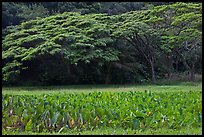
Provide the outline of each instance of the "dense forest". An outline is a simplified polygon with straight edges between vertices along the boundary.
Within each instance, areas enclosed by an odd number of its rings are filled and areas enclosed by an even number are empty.
[[[2,28],[6,28],[8,26],[13,25],[17,25],[24,21],[28,21],[36,18],[37,17],[46,17],[52,15],[65,12],[80,12],[81,14],[98,13],[106,13],[110,15],[119,14],[135,10],[138,10],[147,9],[154,6],[155,5],[164,5],[171,4],[168,2],[118,2],[3,2],[2,5]],[[40,11],[38,12],[35,11]]]
[[[58,85],[81,84],[113,84],[136,83],[141,83],[150,81],[154,83],[161,79],[169,79],[175,76],[180,77],[186,75],[189,81],[195,81],[195,74],[202,74],[202,3],[164,2],[67,2],[2,2],[2,67],[3,85]]]

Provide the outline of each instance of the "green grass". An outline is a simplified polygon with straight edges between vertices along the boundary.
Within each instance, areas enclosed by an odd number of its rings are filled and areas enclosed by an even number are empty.
[[[47,133],[45,132],[41,133],[25,132],[19,133],[21,132],[17,132],[9,131],[11,132],[6,131],[5,134],[3,130],[3,134],[6,135],[202,135],[202,128],[191,128],[188,127],[177,130],[175,129],[169,129],[163,128],[155,130],[151,129],[152,130],[143,130],[145,131],[140,130],[124,129],[120,128],[114,129],[116,128],[104,128],[98,129],[91,131],[85,131],[69,130],[63,131],[60,133]]]
[[[186,83],[182,83],[171,85],[160,85],[144,84],[136,85],[132,84],[128,85],[82,85],[62,86],[55,86],[27,87],[4,87],[2,88],[2,92],[3,94],[24,95],[34,95],[49,94],[70,93],[88,93],[96,91],[105,92],[111,92],[138,91],[143,91],[148,90],[146,91],[163,92],[168,92],[187,91],[193,91],[202,90],[202,83],[194,83],[184,82]]]

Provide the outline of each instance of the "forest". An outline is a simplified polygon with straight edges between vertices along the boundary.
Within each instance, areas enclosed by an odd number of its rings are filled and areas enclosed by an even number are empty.
[[[195,81],[195,74],[201,74],[202,66],[202,45],[201,41],[202,31],[202,3],[170,3],[166,4],[162,3],[146,4],[138,2],[132,3],[107,3],[82,3],[60,3],[56,4],[52,2],[47,3],[3,3],[2,15],[3,21],[2,61],[3,66],[2,70],[3,80],[3,84],[20,85],[24,84],[33,85],[56,85],[79,84],[109,84],[138,83],[150,81],[156,83],[158,79],[163,79],[170,78],[174,76],[178,77],[184,75],[188,75],[188,80]],[[41,12],[35,12],[36,9]],[[112,9],[113,5],[116,8]]]

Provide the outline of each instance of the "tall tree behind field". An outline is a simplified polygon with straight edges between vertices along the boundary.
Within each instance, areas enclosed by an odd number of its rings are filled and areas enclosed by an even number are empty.
[[[195,73],[196,69],[195,66],[200,62],[202,55],[201,51],[202,47],[202,42],[201,38],[202,34],[201,27],[202,29],[202,4],[200,3],[175,3],[175,4],[163,6],[158,6],[151,10],[149,14],[144,18],[148,18],[147,23],[151,25],[156,29],[163,35],[162,38],[162,47],[166,53],[168,57],[168,61],[166,62],[171,63],[170,67],[174,65],[175,63],[177,67],[179,61],[184,71],[186,71],[190,74],[189,78],[192,82],[195,78]],[[168,68],[173,69],[172,67]]]
[[[33,20],[31,19],[36,19],[36,17],[44,17],[48,16],[48,10],[45,8],[39,3],[23,3],[7,2],[3,2],[2,5],[2,27],[3,29],[8,26],[15,25],[17,25],[24,21]]]

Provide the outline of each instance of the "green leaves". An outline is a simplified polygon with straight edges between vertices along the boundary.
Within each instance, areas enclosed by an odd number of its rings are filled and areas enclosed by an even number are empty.
[[[108,126],[117,126],[117,127],[138,129],[166,127],[169,128],[179,128],[187,125],[197,127],[202,125],[202,118],[201,97],[201,92],[195,91],[187,92],[163,92],[165,93],[139,92],[133,91],[129,92],[112,93],[108,92],[95,92],[87,94],[63,94],[44,96],[14,95],[11,102],[10,95],[4,95],[2,105],[3,103],[2,112],[3,112],[2,121],[3,128],[7,126],[12,127],[20,122],[24,125],[26,131],[40,132],[44,130],[53,131],[59,131],[67,126],[71,129],[77,128],[78,129],[90,129],[94,127]],[[12,110],[12,116],[7,115],[8,114],[15,103],[15,109]],[[17,101],[18,99],[26,101],[26,105],[22,105],[22,103]],[[65,101],[70,97],[69,103]],[[21,127],[16,127],[22,130],[25,130]],[[30,110],[31,109],[35,110],[35,113]],[[31,108],[30,106],[37,106]],[[64,107],[64,109],[58,109]]]
[[[118,61],[122,62],[128,60],[128,63],[134,63],[143,62],[144,66],[153,59],[156,64],[152,66],[158,67],[156,62],[157,58],[163,60],[164,55],[173,56],[177,50],[184,58],[188,58],[187,64],[195,64],[194,57],[197,60],[201,60],[201,55],[197,53],[200,51],[202,43],[201,41],[202,31],[202,4],[188,3],[180,3],[169,4],[160,6],[156,6],[148,10],[133,11],[122,14],[110,16],[105,14],[87,14],[83,15],[76,12],[65,12],[62,14],[58,14],[44,18],[39,18],[25,22],[20,25],[9,27],[5,30],[2,42],[3,82],[10,84],[17,83],[20,79],[24,79],[24,75],[25,75],[30,72],[35,72],[35,80],[49,83],[51,81],[63,81],[64,85],[72,75],[72,69],[70,66],[76,65],[79,70],[88,64],[91,64],[97,62],[101,62],[100,69],[105,64]],[[55,70],[50,66],[59,66],[60,63],[60,68],[70,68],[53,71]],[[41,78],[45,75],[37,73],[40,72],[47,74],[46,78]],[[191,50],[182,50],[185,49],[191,49],[192,46],[195,52],[191,52]],[[142,55],[147,60],[145,61],[138,56]],[[130,67],[139,72],[139,68],[135,67]],[[173,59],[172,62],[178,62],[177,60]],[[31,77],[29,80],[34,81]],[[77,78],[81,80],[85,78]],[[161,68],[156,69],[157,70],[161,70]],[[66,74],[58,72],[65,72]],[[68,82],[72,83],[73,81]]]
[[[103,20],[111,20],[103,14],[83,15],[73,12],[65,12],[65,13],[52,16],[45,18],[38,19],[25,22],[19,25],[14,28],[10,28],[7,32],[3,40],[2,48],[3,50],[3,80],[9,82],[11,81],[9,77],[13,71],[23,72],[21,68],[14,67],[14,70],[8,69],[8,65],[9,66],[13,65],[12,62],[18,62],[22,65],[21,67],[25,69],[29,70],[33,67],[28,63],[38,60],[38,63],[42,61],[47,57],[51,56],[56,57],[61,56],[60,60],[64,62],[65,59],[69,64],[77,64],[80,62],[89,63],[96,60],[103,62],[109,62],[119,60],[118,56],[119,54],[118,49],[112,48],[114,39],[110,37],[111,33],[110,25],[106,25],[109,23]],[[18,81],[17,76],[14,80]],[[66,63],[62,64],[66,67]],[[56,64],[58,62],[52,62]],[[35,68],[37,70],[41,68]]]
[[[51,125],[54,126],[54,125],[57,121],[59,114],[60,113],[55,113],[52,119],[51,120]]]
[[[31,120],[26,124],[25,129],[25,131],[31,131],[33,124],[32,125],[32,120]]]

